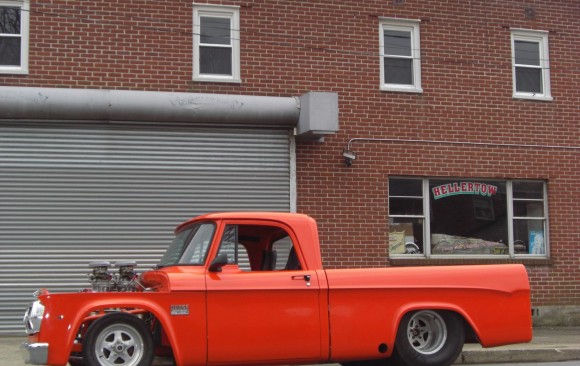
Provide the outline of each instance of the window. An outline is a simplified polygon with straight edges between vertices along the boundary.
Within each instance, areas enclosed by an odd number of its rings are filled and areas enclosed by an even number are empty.
[[[381,19],[380,24],[380,42],[381,90],[385,90],[409,92],[422,92],[421,83],[420,48],[419,21],[387,19]]]
[[[445,179],[389,178],[389,248],[391,257],[400,255],[420,257],[443,256],[462,256],[547,257],[547,209],[545,185],[544,181]]]
[[[28,38],[29,16],[29,2],[0,0],[0,73],[5,74],[26,74],[28,71]]]
[[[511,38],[512,42],[513,78],[514,98],[520,98],[546,100],[552,100],[550,88],[549,65],[548,36],[547,32],[516,30],[512,30]]]
[[[301,269],[301,265],[292,241],[285,229],[274,226],[250,225],[241,225],[227,224],[224,230],[217,255],[225,254],[227,258],[227,264],[235,264],[243,271],[264,271],[297,270]]]
[[[194,71],[193,80],[198,81],[227,82],[240,82],[240,55],[239,22],[239,11],[238,7],[215,6],[211,7],[198,5],[194,5],[193,33]]]
[[[207,255],[208,249],[214,235],[215,227],[213,223],[200,223],[182,230],[176,235],[172,243],[167,250],[158,265],[158,267],[174,266],[179,264],[204,265]]]

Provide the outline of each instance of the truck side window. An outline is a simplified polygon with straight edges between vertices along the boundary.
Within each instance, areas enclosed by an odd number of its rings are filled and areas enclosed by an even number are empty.
[[[237,264],[242,271],[300,270],[301,266],[291,239],[286,232],[282,228],[274,226],[250,225],[234,225],[232,224],[225,227],[217,255],[226,254],[228,259],[228,264]]]
[[[227,225],[224,231],[220,245],[218,255],[225,253],[228,259],[228,264],[237,264],[241,270],[247,271],[251,271],[249,257],[245,247],[240,243],[238,241],[238,225]]]
[[[301,266],[295,251],[292,241],[289,236],[286,236],[274,242],[272,246],[272,250],[276,252],[277,256],[274,270],[300,270]]]
[[[227,225],[224,231],[218,252],[218,256],[225,253],[228,259],[228,264],[237,264],[237,225]]]

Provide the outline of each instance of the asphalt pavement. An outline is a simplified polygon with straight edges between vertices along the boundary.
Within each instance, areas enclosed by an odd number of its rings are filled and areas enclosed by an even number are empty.
[[[552,362],[580,360],[580,327],[536,327],[534,331],[533,341],[529,343],[504,346],[485,349],[476,344],[465,344],[463,351],[455,364],[486,364],[520,362]],[[25,366],[19,348],[21,343],[25,341],[26,337],[0,337],[0,366]],[[172,365],[167,359],[156,359],[154,366],[161,366]]]

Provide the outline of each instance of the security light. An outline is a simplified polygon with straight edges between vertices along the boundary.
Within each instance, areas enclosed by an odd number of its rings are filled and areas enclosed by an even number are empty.
[[[346,149],[344,149],[343,152],[343,156],[345,159],[345,163],[347,167],[351,166],[354,159],[355,161],[356,157],[356,153],[353,151]]]

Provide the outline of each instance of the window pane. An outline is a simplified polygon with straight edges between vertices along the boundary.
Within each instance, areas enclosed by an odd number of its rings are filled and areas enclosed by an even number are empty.
[[[514,217],[544,217],[544,207],[543,202],[516,201],[513,202]]]
[[[218,256],[221,254],[226,254],[228,264],[237,264],[237,226],[233,225],[228,225],[225,229],[223,235],[217,255]]]
[[[423,241],[424,235],[424,220],[419,218],[389,218],[389,242],[390,254],[419,254],[424,253],[424,245]]]
[[[390,178],[389,181],[389,196],[407,196],[422,197],[422,180],[416,179],[408,179]]]
[[[230,19],[228,18],[200,17],[200,23],[201,27],[200,42],[203,44],[214,44],[227,45],[231,44],[231,32]]]
[[[272,251],[276,253],[275,257],[272,259],[275,259],[274,270],[285,270],[291,253],[293,249],[293,245],[292,241],[289,236],[285,236],[285,237],[279,240],[275,241],[272,245]]]
[[[411,33],[404,31],[384,30],[384,51],[385,55],[412,56],[411,37]]]
[[[540,66],[539,42],[514,41],[515,55],[515,63],[518,64],[529,65]]]
[[[200,49],[200,73],[203,74],[232,75],[232,52],[231,48],[206,47],[202,46]]]
[[[423,216],[423,198],[389,198],[389,215],[408,215]]]
[[[205,263],[208,248],[214,233],[214,225],[209,223],[206,224],[202,224],[193,228],[193,236],[189,243],[182,243],[187,246],[186,248],[178,263],[187,264],[194,264],[199,265]],[[177,246],[181,245],[179,241],[188,239],[188,233],[183,233],[183,237],[181,234],[176,237],[174,244]],[[162,259],[162,265],[164,262]]]
[[[20,9],[18,8],[4,7],[0,7],[0,33],[7,34],[20,34]]]
[[[443,180],[430,180],[431,243],[433,254],[458,254],[462,255],[479,254],[485,255],[502,254],[508,254],[508,230],[506,182],[484,181],[473,182],[465,181]]]
[[[7,66],[21,66],[21,39],[18,37],[14,38],[0,37],[0,65]]]
[[[413,85],[413,59],[396,59],[384,58],[384,66],[385,84],[396,84]]]
[[[516,254],[527,254],[546,255],[546,242],[544,232],[544,220],[538,220],[528,219],[522,220],[516,219],[514,222],[514,247]]]
[[[516,91],[522,92],[541,93],[543,88],[542,84],[541,69],[534,68],[530,68],[516,67]]]
[[[515,181],[513,183],[513,197],[516,199],[520,198],[525,199],[543,199],[543,186],[544,188],[543,182],[529,182],[525,181],[521,182]]]

